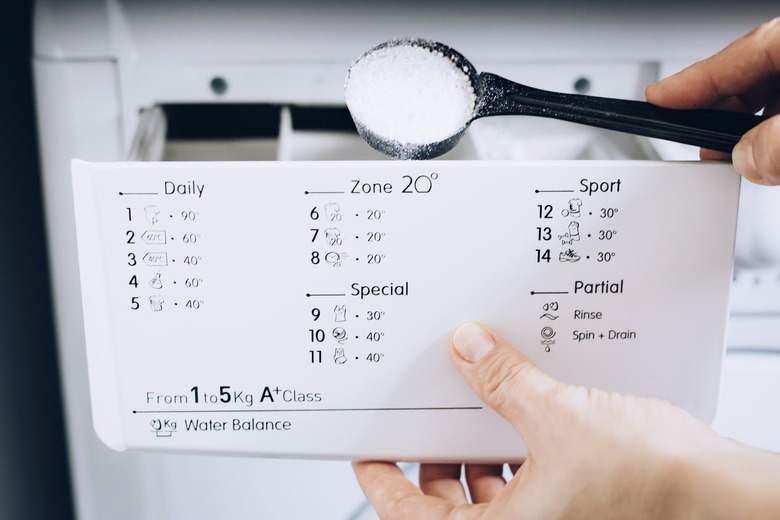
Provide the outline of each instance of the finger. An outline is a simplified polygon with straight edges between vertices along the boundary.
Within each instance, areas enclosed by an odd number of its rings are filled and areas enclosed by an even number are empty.
[[[425,495],[434,496],[445,500],[453,505],[460,505],[468,502],[464,488],[460,480],[461,474],[461,464],[421,464],[419,475],[420,488]]]
[[[727,111],[755,113],[764,108],[773,104],[773,98],[777,95],[778,77],[773,77],[758,83],[748,88],[744,91],[736,95],[722,98],[710,105],[705,105],[709,108],[714,108]]]
[[[453,508],[440,499],[424,496],[420,489],[408,480],[396,464],[385,462],[353,462],[353,469],[361,489],[374,508],[379,517],[385,519],[391,518],[400,520],[422,518],[443,518]]]
[[[727,161],[731,159],[731,154],[719,151],[702,148],[700,151],[700,159],[705,160],[723,161]]]
[[[484,517],[485,506],[465,504],[454,506],[443,499],[424,495],[420,489],[407,479],[396,464],[384,462],[353,462],[353,469],[361,488],[380,518],[398,520],[417,520],[421,518],[428,520],[435,520],[455,517],[461,520],[476,520]]]
[[[771,185],[780,185],[780,116],[775,116],[752,129],[744,135],[733,151],[732,158],[735,169],[749,180],[758,184]]]
[[[770,96],[764,107],[762,114],[765,116],[769,117],[780,114],[780,76],[777,80],[774,86],[774,90]]]
[[[718,53],[685,69],[680,72],[649,87],[646,91],[647,101],[672,108],[693,108],[713,105],[719,100],[742,94],[767,79],[780,74],[780,18],[776,18],[760,26],[732,43]]]
[[[503,465],[499,464],[471,464],[466,466],[465,471],[466,480],[473,503],[486,503],[492,501],[504,488],[506,483],[503,477]]]
[[[537,433],[542,431],[541,427],[556,411],[557,401],[556,397],[561,391],[562,385],[540,370],[524,355],[493,335],[490,331],[475,323],[467,323],[460,326],[453,335],[451,353],[455,365],[472,388],[483,401],[509,421],[519,432],[530,449]]]
[[[378,511],[391,505],[406,497],[422,496],[420,489],[407,479],[401,470],[396,464],[387,462],[353,462],[353,469],[359,484],[365,495]]]

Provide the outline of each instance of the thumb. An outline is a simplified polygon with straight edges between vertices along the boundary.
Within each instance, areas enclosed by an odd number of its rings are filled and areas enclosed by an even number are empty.
[[[775,116],[755,127],[745,134],[735,147],[732,153],[732,159],[735,169],[749,180],[758,184],[771,185],[780,185],[780,116]]]
[[[532,361],[482,326],[475,323],[465,323],[456,330],[452,339],[452,357],[456,366],[471,387],[483,401],[510,422],[524,439],[527,445],[532,445],[535,433],[542,430],[541,425],[546,424],[554,417],[562,402],[561,393],[567,387],[542,371]]]

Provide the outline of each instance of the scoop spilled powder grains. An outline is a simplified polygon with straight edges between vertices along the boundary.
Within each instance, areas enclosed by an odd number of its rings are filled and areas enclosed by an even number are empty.
[[[447,139],[464,127],[470,119],[475,106],[476,97],[468,76],[449,58],[440,52],[409,43],[375,49],[362,57],[350,67],[345,86],[345,98],[352,117],[375,135],[400,144],[419,144],[433,143]]]

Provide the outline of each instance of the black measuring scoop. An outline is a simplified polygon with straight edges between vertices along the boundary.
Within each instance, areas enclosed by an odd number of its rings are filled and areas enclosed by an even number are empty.
[[[683,110],[660,107],[646,102],[551,92],[520,84],[491,73],[479,73],[465,57],[455,50],[441,43],[415,38],[407,38],[385,42],[364,53],[358,60],[369,59],[375,51],[389,47],[405,45],[421,47],[450,60],[455,68],[467,76],[476,96],[476,101],[470,118],[447,138],[431,143],[407,143],[382,137],[352,115],[358,131],[366,142],[381,153],[400,159],[430,159],[446,153],[456,145],[472,121],[483,117],[505,115],[525,115],[551,118],[638,135],[672,141],[730,153],[736,144],[746,132],[767,118],[761,116],[708,109]]]

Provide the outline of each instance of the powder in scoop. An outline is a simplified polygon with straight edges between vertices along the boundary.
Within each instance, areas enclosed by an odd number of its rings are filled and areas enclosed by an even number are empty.
[[[439,51],[416,45],[411,41],[400,41],[395,45],[380,47],[369,52],[354,63],[349,71],[345,85],[346,103],[354,120],[378,137],[403,144],[420,145],[439,142],[454,135],[468,123],[475,107],[476,97],[468,75],[461,70],[456,63]]]

